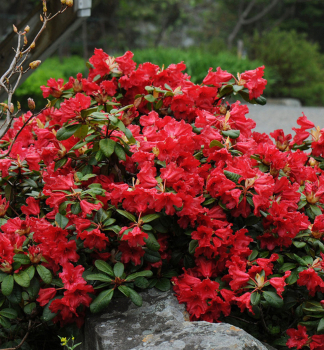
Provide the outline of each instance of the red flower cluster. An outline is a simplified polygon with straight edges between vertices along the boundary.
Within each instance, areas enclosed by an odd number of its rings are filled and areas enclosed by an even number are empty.
[[[86,307],[98,310],[98,293],[117,289],[129,297],[126,274],[149,270],[155,274],[152,281],[143,280],[130,286],[156,286],[161,289],[166,276],[175,276],[174,269],[183,274],[172,279],[179,302],[185,303],[192,320],[219,321],[237,311],[262,321],[264,308],[280,309],[286,297],[293,298],[291,290],[298,289],[302,295],[293,305],[301,305],[299,312],[308,317],[306,303],[324,291],[323,268],[324,196],[322,132],[319,128],[310,131],[314,126],[304,115],[296,122],[301,126],[293,140],[281,130],[271,133],[274,143],[267,135],[254,132],[255,122],[247,117],[248,107],[237,101],[231,105],[222,99],[228,92],[236,91],[256,102],[264,90],[263,67],[234,76],[218,67],[215,72],[210,69],[202,85],[194,85],[185,71],[184,63],[174,64],[164,69],[147,62],[136,67],[131,51],[118,58],[111,57],[101,50],[96,50],[90,59],[91,69],[86,79],[80,73],[66,84],[61,80],[50,79],[47,86],[42,86],[44,97],[60,98],[60,108],[49,107],[33,118],[19,135],[8,157],[0,160],[1,186],[6,197],[0,197],[1,232],[0,237],[0,277],[3,282],[6,276],[14,275],[18,288],[28,288],[29,284],[18,277],[23,274],[31,284],[36,277],[40,282],[38,296],[20,303],[38,302],[41,307],[47,306],[53,314],[54,321],[63,324],[76,321],[81,326]],[[310,345],[311,349],[320,349],[321,336],[314,334],[309,337],[304,326],[299,325],[298,332],[292,329],[287,330],[289,347]],[[30,113],[16,120],[14,126],[2,141],[2,154],[7,149]],[[108,265],[100,266],[97,260],[104,260]],[[311,147],[311,156],[302,151]],[[126,271],[119,270],[122,262]],[[70,93],[70,98],[61,98]],[[288,315],[295,313],[285,310]]]

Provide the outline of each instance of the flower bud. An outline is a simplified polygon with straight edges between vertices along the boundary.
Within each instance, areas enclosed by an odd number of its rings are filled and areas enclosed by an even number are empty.
[[[9,107],[9,109],[10,113],[14,113],[14,106],[12,102]]]
[[[28,108],[32,111],[36,110],[35,109],[35,103],[33,99],[32,98],[28,98]]]
[[[66,0],[65,2],[66,6],[71,7],[73,6],[73,0]]]
[[[26,44],[28,43],[26,35],[24,35],[24,45],[28,45]]]
[[[46,0],[43,0],[43,12],[46,13],[47,11]]]
[[[19,101],[17,101],[17,109],[20,110],[21,109],[21,105]]]
[[[61,4],[64,5],[66,4],[66,0],[61,0]]]
[[[13,24],[13,29],[16,34],[18,31],[16,26],[14,25]]]
[[[27,25],[24,30],[27,34],[28,33],[30,29],[31,28]]]
[[[31,68],[32,69],[36,69],[41,63],[41,61],[39,60],[37,60],[32,62],[29,64],[30,69]]]
[[[0,103],[0,107],[1,105],[3,109],[3,112],[6,112],[8,108],[8,105],[5,103]]]
[[[40,16],[40,21],[43,22],[44,20],[41,14]]]
[[[30,49],[34,49],[35,47],[35,42],[32,42],[30,46]]]

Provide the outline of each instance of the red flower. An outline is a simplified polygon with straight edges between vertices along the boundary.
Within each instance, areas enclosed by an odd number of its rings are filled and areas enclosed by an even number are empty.
[[[82,274],[84,272],[84,268],[80,265],[79,265],[75,267],[70,263],[66,263],[63,267],[63,272],[58,274],[64,284],[64,288],[70,290],[75,289],[77,286],[86,284],[86,281],[83,279]]]
[[[45,289],[40,289],[38,294],[38,298],[36,299],[40,304],[41,307],[45,306],[49,301],[55,297],[56,293],[56,289],[54,288],[47,288]]]
[[[39,200],[34,200],[36,199],[32,197],[28,197],[26,200],[27,206],[23,206],[21,207],[21,211],[26,215],[35,215],[35,216],[39,215],[40,211],[39,202]]]
[[[204,78],[203,83],[204,84],[208,85],[212,85],[218,88],[222,86],[223,83],[227,82],[233,78],[233,75],[229,73],[226,71],[221,70],[221,68],[219,67],[217,67],[216,72],[212,72],[213,68],[210,68],[206,77]]]
[[[96,204],[90,203],[85,200],[81,200],[80,202],[80,206],[83,213],[85,217],[86,214],[91,214],[92,210],[98,211],[102,206],[100,203]]]
[[[141,248],[143,247],[130,247],[127,242],[122,242],[119,246],[119,250],[122,252],[121,261],[125,264],[131,261],[133,262],[135,266],[140,265],[141,263],[141,257],[143,257],[145,253],[145,251]]]
[[[300,286],[305,286],[309,292],[310,296],[314,296],[317,290],[323,292],[324,290],[324,283],[320,276],[317,274],[313,268],[309,268],[306,270],[304,270],[299,273],[299,278],[296,283]]]
[[[286,345],[290,348],[297,347],[298,350],[301,349],[302,349],[303,346],[307,344],[308,340],[308,336],[306,332],[306,330],[307,330],[305,326],[298,325],[298,329],[296,330],[291,328],[286,331],[287,335],[291,338],[287,341]]]
[[[235,300],[237,303],[242,313],[246,308],[247,308],[250,313],[254,314],[251,303],[250,299],[251,297],[251,293],[249,292],[247,292],[245,293],[239,297],[236,297]]]
[[[95,229],[91,231],[85,231],[78,233],[78,237],[84,240],[84,246],[90,249],[94,249],[103,250],[107,247],[107,242],[109,242],[108,237],[98,229]]]
[[[7,202],[6,198],[2,198],[1,194],[0,197],[0,217],[3,217],[6,213],[7,210],[9,206],[9,202]]]
[[[80,93],[77,93],[74,97],[61,103],[60,111],[61,115],[61,122],[65,122],[71,119],[75,119],[75,117],[81,115],[81,111],[86,109],[90,107],[91,102],[91,98]]]
[[[136,227],[124,234],[123,235],[121,239],[123,241],[127,241],[130,247],[137,247],[138,245],[142,246],[145,245],[144,238],[148,239],[148,234],[142,231],[141,230],[139,227]],[[122,235],[122,230],[121,233]]]
[[[131,51],[127,51],[124,55],[116,58],[115,60],[118,64],[119,65],[119,69],[124,73],[122,74],[129,74],[133,71],[135,70],[136,64],[132,59],[132,58],[134,55]]]
[[[244,83],[244,87],[246,87],[249,91],[249,98],[251,99],[259,97],[263,92],[268,81],[262,78],[264,74],[264,66],[261,66],[254,70],[250,70],[245,72],[241,74],[241,83]]]
[[[278,295],[282,298],[282,295],[281,295],[284,290],[285,285],[286,287],[285,279],[289,277],[291,273],[291,271],[286,271],[284,276],[282,277],[274,277],[269,279],[270,284],[276,289]]]
[[[44,85],[40,87],[43,92],[43,97],[46,98],[50,96],[48,95],[51,95],[55,98],[60,98],[63,92],[64,91],[70,89],[73,85],[74,80],[72,77],[68,80],[70,81],[64,85],[64,80],[62,79],[58,79],[57,82],[54,78],[50,78],[47,82],[47,86],[44,86]]]
[[[310,349],[313,350],[324,350],[324,335],[313,335],[311,338]]]

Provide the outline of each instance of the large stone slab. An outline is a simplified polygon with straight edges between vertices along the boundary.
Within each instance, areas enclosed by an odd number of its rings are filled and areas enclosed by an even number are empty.
[[[227,350],[231,349],[240,350],[268,350],[263,344],[241,329],[225,323],[213,324],[206,322],[189,322],[187,313],[184,306],[179,304],[172,292],[163,293],[152,289],[142,294],[143,300],[143,307],[137,307],[127,299],[115,299],[111,304],[102,314],[91,316],[86,319],[83,346],[83,350],[173,350]]]

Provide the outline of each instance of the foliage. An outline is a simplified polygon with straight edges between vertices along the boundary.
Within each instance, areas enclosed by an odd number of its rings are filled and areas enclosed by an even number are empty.
[[[299,99],[306,105],[324,105],[324,72],[323,55],[319,53],[318,45],[312,43],[307,40],[306,35],[298,34],[294,31],[287,32],[276,29],[263,35],[255,34],[254,39],[251,43],[251,54],[273,69],[275,73],[276,85],[270,86],[269,95],[277,97],[294,97]]]
[[[86,79],[80,74],[68,81],[49,79],[47,85],[41,87],[44,98],[52,97],[51,104],[35,116],[29,112],[17,119],[14,126],[1,141],[2,153],[11,150],[0,162],[1,175],[0,294],[0,330],[2,346],[18,343],[26,331],[32,334],[39,325],[51,327],[54,323],[66,328],[75,323],[81,328],[87,310],[98,313],[117,297],[126,295],[137,307],[143,303],[139,290],[154,287],[162,291],[169,290],[172,284],[179,301],[186,304],[191,320],[226,321],[238,325],[257,337],[277,347],[301,347],[307,344],[314,350],[323,342],[324,247],[322,240],[324,229],[323,205],[324,201],[324,130],[317,128],[304,116],[300,117],[294,138],[278,130],[271,134],[275,143],[266,134],[252,133],[256,122],[246,117],[249,108],[239,102],[228,104],[229,97],[240,97],[254,104],[266,104],[262,94],[266,84],[263,67],[243,72],[236,77],[219,67],[214,71],[210,69],[202,84],[196,85],[183,72],[187,66],[181,63],[162,68],[148,62],[136,68],[131,51],[115,59],[98,49],[89,60],[89,75]],[[26,118],[31,118],[12,146],[12,141]],[[76,333],[66,329],[67,335]]]

